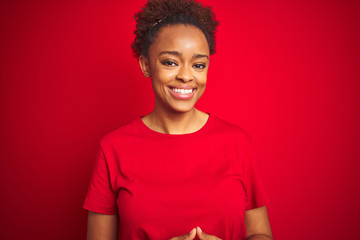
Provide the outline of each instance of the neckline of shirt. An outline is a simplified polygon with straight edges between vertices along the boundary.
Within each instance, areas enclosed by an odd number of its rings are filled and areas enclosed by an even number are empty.
[[[145,124],[142,120],[141,117],[138,117],[137,121],[138,125],[142,132],[143,132],[153,137],[162,138],[166,138],[170,139],[181,138],[192,137],[204,134],[210,128],[214,121],[214,117],[215,118],[212,114],[207,113],[209,116],[205,124],[200,129],[196,131],[191,133],[181,134],[170,134],[162,133],[155,131],[151,129],[147,126]]]

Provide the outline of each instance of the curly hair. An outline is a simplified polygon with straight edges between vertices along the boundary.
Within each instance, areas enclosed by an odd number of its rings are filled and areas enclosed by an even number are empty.
[[[207,40],[209,46],[210,54],[215,54],[215,38],[216,28],[219,23],[216,19],[211,7],[205,6],[194,0],[149,0],[139,12],[135,13],[134,17],[137,23],[134,33],[136,36],[132,45],[133,55],[137,58],[141,55],[148,57],[148,51],[150,46],[155,40],[160,29],[164,26],[182,24],[195,26],[203,32]]]

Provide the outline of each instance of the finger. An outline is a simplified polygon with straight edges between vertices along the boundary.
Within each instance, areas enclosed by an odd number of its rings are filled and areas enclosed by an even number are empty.
[[[195,238],[196,234],[196,229],[194,228],[190,231],[191,232],[186,235],[188,235],[187,238],[184,239],[188,240],[193,240]]]
[[[197,229],[196,233],[197,231],[197,235],[200,240],[204,240],[207,239],[206,233],[202,232],[201,228],[198,226],[197,225],[196,231]]]
[[[196,230],[195,228],[193,229],[187,234],[180,236],[171,238],[170,240],[193,240],[195,238],[196,234]]]
[[[209,235],[203,232],[199,226],[196,229],[197,235],[200,240],[221,240],[221,239],[215,236],[211,235]]]

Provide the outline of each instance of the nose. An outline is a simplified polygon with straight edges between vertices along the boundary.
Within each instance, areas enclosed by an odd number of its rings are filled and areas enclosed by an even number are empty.
[[[194,77],[193,78],[192,70],[190,66],[185,66],[185,65],[181,67],[178,72],[176,76],[176,79],[181,81],[185,83],[188,82],[192,81]]]

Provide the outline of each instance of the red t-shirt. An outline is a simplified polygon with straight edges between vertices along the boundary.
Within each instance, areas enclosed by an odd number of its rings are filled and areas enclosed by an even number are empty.
[[[174,135],[159,133],[148,128],[140,118],[108,134],[101,140],[93,171],[89,188],[84,204],[84,209],[103,214],[119,214],[119,239],[167,239],[188,233],[193,227],[200,226],[205,233],[217,236],[222,239],[246,239],[244,216],[246,210],[266,205],[266,197],[254,161],[253,150],[248,136],[242,128],[210,115],[206,124],[198,131],[190,134]]]

